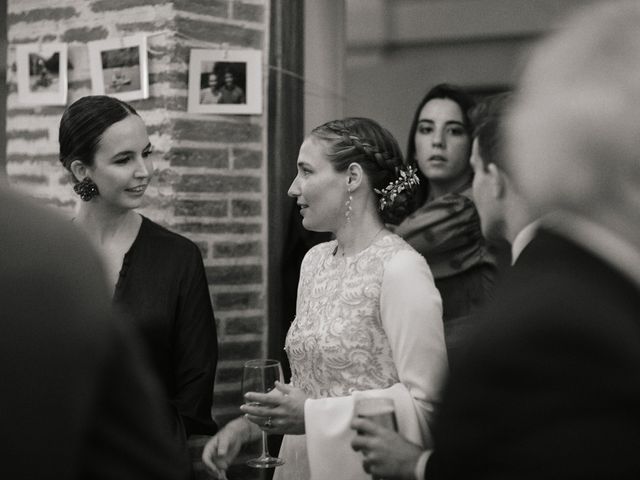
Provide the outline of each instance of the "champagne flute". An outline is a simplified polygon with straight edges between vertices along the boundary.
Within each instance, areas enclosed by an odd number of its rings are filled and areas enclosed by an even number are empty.
[[[354,404],[354,415],[363,418],[365,418],[385,428],[390,429],[396,432],[398,431],[397,421],[395,413],[394,399],[386,397],[356,397]],[[372,480],[382,480],[373,474]]]
[[[280,362],[276,360],[268,359],[258,359],[249,361],[244,364],[242,383],[242,389],[243,395],[249,392],[267,393],[275,388],[275,380],[283,382],[283,374]],[[271,456],[268,451],[267,440],[267,434],[263,429],[262,434],[262,451],[260,456],[247,461],[247,465],[256,468],[271,468],[285,464],[283,459]],[[248,405],[259,406],[259,402],[249,402]]]

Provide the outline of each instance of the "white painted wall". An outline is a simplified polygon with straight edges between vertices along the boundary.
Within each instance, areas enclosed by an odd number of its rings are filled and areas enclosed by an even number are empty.
[[[599,0],[347,0],[347,53],[345,75],[345,115],[367,116],[376,119],[395,135],[401,146],[405,147],[411,119],[416,105],[429,88],[435,84],[446,81],[475,89],[490,89],[513,85],[517,80],[519,68],[536,39],[559,23],[565,15],[580,7]]]
[[[304,130],[305,134],[315,127],[327,121],[344,117],[345,94],[344,90],[346,47],[346,17],[344,0],[307,0],[305,4],[305,121]]]

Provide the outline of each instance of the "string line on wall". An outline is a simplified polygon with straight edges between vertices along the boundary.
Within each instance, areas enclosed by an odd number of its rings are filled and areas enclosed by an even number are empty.
[[[302,82],[309,89],[305,89],[305,96],[324,98],[328,97],[346,102],[347,98],[345,95],[337,93],[335,90],[322,84],[310,80],[305,76],[293,71],[263,61],[263,66],[282,75]],[[226,43],[217,43],[204,41],[179,32],[165,30],[156,32],[143,34],[148,38],[163,36],[170,36],[176,38],[176,42],[182,46],[191,48],[214,49],[221,49],[226,52],[235,48]],[[155,49],[147,42],[147,51],[154,55],[161,55],[166,52]],[[40,52],[43,44],[43,35],[36,42],[39,46]],[[8,44],[7,48],[14,51],[17,47],[16,44]],[[122,41],[125,37],[120,37]]]

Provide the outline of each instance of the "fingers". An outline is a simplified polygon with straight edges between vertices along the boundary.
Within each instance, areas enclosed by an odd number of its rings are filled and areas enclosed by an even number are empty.
[[[221,435],[218,439],[216,451],[215,449],[214,451],[218,457],[225,457],[229,449],[229,441],[227,437],[223,435]]]
[[[290,393],[293,389],[290,385],[277,381],[275,383],[275,388],[282,393],[286,395]]]
[[[274,416],[274,408],[268,407],[249,405],[241,405],[240,409],[246,416],[265,417]]]
[[[263,428],[268,419],[272,417],[266,416],[258,416],[247,414],[246,413],[246,418],[251,422],[255,424],[261,428]]]
[[[357,431],[359,435],[380,435],[385,429],[373,422],[365,418],[359,417],[354,417],[351,423],[351,428]]]
[[[218,479],[226,479],[225,472],[237,454],[240,447],[236,433],[232,429],[226,428],[219,432],[208,441],[203,450],[202,457],[203,462],[210,472]]]
[[[371,442],[372,442],[370,437],[357,435],[352,441],[351,444],[352,449],[356,451],[369,451],[372,447]]]
[[[276,407],[280,405],[281,399],[281,395],[265,394],[254,392],[249,392],[244,395],[245,399],[248,403],[259,403],[264,406],[269,407]]]
[[[213,474],[219,479],[220,471],[214,460],[214,458],[218,456],[217,452],[218,446],[218,438],[213,436],[205,446],[203,450],[202,457],[202,461],[212,474]]]

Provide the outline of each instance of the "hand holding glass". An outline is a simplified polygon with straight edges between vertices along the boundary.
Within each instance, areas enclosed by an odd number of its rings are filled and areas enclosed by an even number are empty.
[[[382,397],[356,397],[354,404],[354,416],[365,418],[385,428],[390,429],[396,432],[398,431],[397,421],[395,411],[394,402],[392,398]],[[379,479],[375,476],[371,476],[374,480]]]
[[[275,380],[283,382],[283,372],[279,361],[268,359],[258,359],[249,361],[245,363],[243,371],[242,390],[243,395],[249,392],[267,393],[275,388]],[[285,464],[283,459],[271,456],[268,451],[267,440],[267,434],[263,429],[262,434],[262,452],[260,457],[254,458],[247,461],[247,465],[256,468],[271,468]],[[257,403],[248,403],[251,405],[260,405]]]

